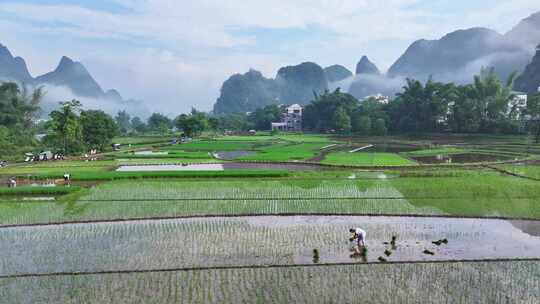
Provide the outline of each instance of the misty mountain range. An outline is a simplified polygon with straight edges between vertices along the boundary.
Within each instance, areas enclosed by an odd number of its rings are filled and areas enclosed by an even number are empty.
[[[386,74],[382,73],[367,56],[363,56],[358,63],[354,75],[346,67],[335,65],[323,69],[315,63],[310,62],[280,69],[275,79],[265,78],[260,72],[252,70],[245,74],[236,74],[226,80],[221,89],[221,94],[214,107],[215,113],[252,111],[257,108],[271,103],[284,104],[291,103],[308,104],[314,93],[318,94],[328,88],[333,89],[339,87],[360,99],[379,93],[392,96],[402,88],[406,78],[413,78],[424,81],[431,77],[435,81],[453,82],[463,84],[471,82],[474,75],[479,73],[482,67],[492,67],[501,79],[505,80],[514,72],[521,74],[534,56],[536,47],[540,42],[540,11],[522,21],[507,33],[502,34],[487,28],[473,28],[454,31],[437,40],[418,40],[412,43],[390,68]],[[540,85],[540,55],[536,55],[534,62],[529,65],[527,72],[516,81],[516,87],[529,92],[534,92]]]
[[[385,74],[366,56],[362,56],[353,72],[341,65],[333,65],[324,68],[313,62],[308,62],[280,68],[274,78],[267,78],[256,70],[251,70],[244,74],[235,74],[223,83],[220,94],[213,108],[215,113],[240,112],[248,112],[269,104],[308,104],[312,99],[314,94],[320,94],[325,90],[339,87],[360,99],[377,93],[392,96],[401,89],[406,78],[414,78],[424,81],[431,77],[437,81],[452,81],[460,84],[469,83],[482,67],[493,67],[500,78],[504,80],[513,72],[524,73],[516,82],[516,89],[532,92],[540,85],[540,55],[535,56],[535,61],[531,63],[536,47],[540,42],[540,11],[523,20],[508,32],[504,34],[485,28],[473,28],[454,31],[437,40],[418,40],[412,43]],[[43,106],[45,115],[62,100],[79,99],[88,108],[102,109],[111,114],[124,109],[133,114],[145,117],[149,114],[143,102],[135,100],[124,100],[118,91],[112,89],[105,92],[82,64],[63,56],[55,70],[40,76],[34,77],[29,73],[25,60],[20,57],[14,57],[6,47],[0,44],[0,81],[8,80],[26,84],[33,87],[44,86],[47,93]]]
[[[7,47],[0,43],[0,81],[12,81],[32,87],[44,86],[46,92],[44,103],[42,106],[45,117],[51,109],[56,107],[58,102],[73,99],[78,99],[88,108],[93,108],[102,109],[112,114],[119,110],[125,109],[133,114],[145,116],[147,115],[143,102],[131,99],[125,101],[118,91],[113,89],[106,91],[99,85],[84,66],[79,62],[74,61],[66,56],[62,57],[58,65],[55,70],[33,78],[29,72],[25,60],[20,57],[14,57]]]

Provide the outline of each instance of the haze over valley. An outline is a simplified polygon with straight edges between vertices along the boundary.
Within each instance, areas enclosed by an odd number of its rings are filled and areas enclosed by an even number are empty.
[[[0,78],[11,79],[33,85],[47,84],[46,109],[51,109],[57,101],[78,98],[90,107],[98,107],[112,113],[125,108],[133,114],[145,117],[156,111],[172,116],[195,109],[219,112],[249,111],[268,103],[295,103],[306,104],[315,92],[339,87],[359,98],[378,93],[391,96],[403,86],[405,78],[410,77],[424,81],[431,76],[438,81],[469,82],[482,67],[493,67],[502,80],[514,71],[521,73],[532,59],[540,34],[540,16],[537,5],[530,1],[507,2],[503,1],[490,2],[493,14],[482,12],[484,2],[448,8],[440,4],[417,1],[392,1],[386,5],[394,9],[394,15],[385,15],[383,7],[374,1],[345,1],[329,7],[327,3],[315,1],[308,13],[295,4],[273,3],[271,11],[286,10],[295,14],[295,22],[278,12],[273,19],[263,17],[266,4],[259,6],[234,4],[234,0],[224,4],[216,4],[222,15],[209,14],[203,4],[190,4],[187,8],[193,15],[207,13],[202,20],[188,19],[200,24],[198,34],[185,30],[182,12],[172,9],[163,16],[163,8],[175,6],[171,1],[144,2],[126,1],[62,4],[51,1],[8,1],[0,4],[0,15],[6,32],[0,41],[5,46],[0,53]],[[141,24],[154,22],[154,30],[130,25],[136,20]],[[155,21],[157,17],[171,20],[170,25]],[[60,16],[71,16],[61,23],[55,22]],[[249,13],[246,17],[239,13],[241,9]]]

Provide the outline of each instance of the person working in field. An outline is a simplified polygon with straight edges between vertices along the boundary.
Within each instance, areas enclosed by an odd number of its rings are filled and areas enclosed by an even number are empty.
[[[358,248],[366,246],[365,245],[366,233],[363,229],[359,228],[352,228],[351,227],[350,232],[354,234],[352,236],[350,239],[351,242],[355,240],[356,240]]]

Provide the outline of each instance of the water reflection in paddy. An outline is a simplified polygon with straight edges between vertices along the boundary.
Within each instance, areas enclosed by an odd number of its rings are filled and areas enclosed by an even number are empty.
[[[514,221],[479,219],[344,216],[263,216],[258,217],[208,218],[67,225],[38,227],[0,228],[0,246],[2,250],[0,275],[61,272],[131,270],[167,268],[300,264],[313,263],[313,250],[317,249],[320,263],[352,262],[363,261],[350,258],[349,228],[358,226],[367,231],[368,252],[366,261],[375,262],[382,255],[389,261],[410,261],[526,258],[540,258],[540,238],[536,236],[540,228],[540,221]],[[438,246],[431,242],[446,238],[449,243]],[[397,237],[396,247],[388,245],[393,235]],[[424,250],[432,251],[434,255],[425,255]],[[391,251],[390,256],[384,255],[385,250]]]

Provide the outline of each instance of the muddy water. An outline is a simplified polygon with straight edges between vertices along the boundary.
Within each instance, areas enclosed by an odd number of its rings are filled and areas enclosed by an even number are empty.
[[[187,165],[128,165],[121,166],[115,171],[122,172],[135,172],[168,171],[223,171],[224,169],[222,164],[191,164]]]
[[[134,152],[134,155],[166,155],[169,153],[167,152],[158,152],[149,150],[145,150],[143,151],[138,151]]]
[[[269,169],[284,170],[299,171],[318,170],[322,170],[325,168],[320,166],[307,164],[303,164],[287,163],[288,164],[280,163],[224,163],[223,165],[224,169]]]
[[[256,154],[256,153],[252,151],[239,150],[237,151],[221,151],[216,153],[217,157],[221,159],[228,160],[234,160],[238,158],[249,156]]]
[[[117,223],[82,224],[38,227],[0,228],[0,275],[88,271],[107,271],[196,267],[313,264],[313,251],[317,250],[319,263],[359,262],[376,262],[380,256],[390,261],[412,261],[514,258],[540,258],[540,237],[536,236],[540,229],[540,221],[517,221],[466,219],[392,217],[289,216],[285,217],[266,216],[260,217],[209,218],[150,221],[137,221]],[[358,226],[366,230],[368,251],[366,259],[351,257],[348,228]],[[431,242],[446,238],[449,243],[438,246]],[[393,235],[397,237],[395,246],[385,243],[390,241]],[[434,255],[424,254],[427,249]],[[387,249],[391,256],[384,254]]]
[[[498,161],[511,160],[511,158],[503,156],[496,155],[492,155],[469,153],[462,153],[464,154],[442,155],[430,156],[414,157],[410,157],[413,159],[421,163],[428,164],[451,163],[468,163],[491,162]]]

